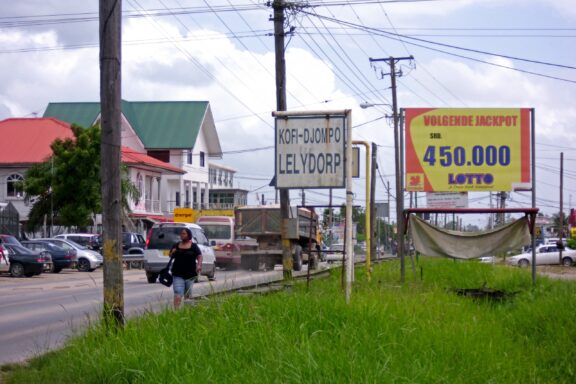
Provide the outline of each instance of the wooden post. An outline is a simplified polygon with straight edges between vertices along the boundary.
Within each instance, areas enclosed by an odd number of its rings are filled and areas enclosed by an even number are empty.
[[[106,323],[117,328],[122,328],[124,324],[124,304],[122,258],[121,229],[121,173],[120,169],[121,125],[121,1],[115,0],[100,0],[99,18],[100,32],[100,87],[101,109],[101,179],[104,265],[103,270],[104,299],[103,316]]]
[[[276,0],[272,3],[274,14],[275,58],[276,87],[277,111],[287,111],[286,92],[286,72],[284,34],[284,0]],[[290,205],[289,189],[281,188],[279,192],[280,199],[281,229],[282,257],[283,271],[284,280],[292,280],[292,271],[293,265],[290,241],[287,237],[287,229]]]

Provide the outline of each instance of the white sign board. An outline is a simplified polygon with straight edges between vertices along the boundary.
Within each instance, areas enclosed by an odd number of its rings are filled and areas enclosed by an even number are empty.
[[[426,192],[427,208],[468,208],[468,196],[467,192]]]
[[[311,115],[296,114],[291,117],[289,112],[284,115],[276,117],[275,122],[276,133],[275,138],[275,164],[276,188],[345,188],[345,161],[346,119],[344,114],[338,114],[322,113]]]

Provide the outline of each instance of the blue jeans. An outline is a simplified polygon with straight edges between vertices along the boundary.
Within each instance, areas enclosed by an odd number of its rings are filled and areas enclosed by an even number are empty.
[[[185,279],[181,277],[177,276],[173,276],[173,288],[174,294],[182,297],[191,298],[192,296],[192,288],[196,278]]]

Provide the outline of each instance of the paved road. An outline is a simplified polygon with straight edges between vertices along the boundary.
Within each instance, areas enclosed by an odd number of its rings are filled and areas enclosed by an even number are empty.
[[[11,362],[18,362],[60,346],[70,337],[84,330],[87,323],[96,322],[102,308],[103,282],[102,270],[97,270],[90,273],[82,273],[70,270],[65,270],[58,274],[44,274],[30,278],[15,279],[4,275],[0,275],[0,365]],[[124,289],[125,313],[128,317],[135,316],[147,310],[155,311],[171,306],[172,290],[159,284],[147,284],[143,270],[125,270],[124,275]],[[204,295],[242,287],[268,283],[282,279],[281,265],[275,271],[263,272],[231,271],[216,271],[216,281],[210,283],[204,276],[194,287],[194,296]]]

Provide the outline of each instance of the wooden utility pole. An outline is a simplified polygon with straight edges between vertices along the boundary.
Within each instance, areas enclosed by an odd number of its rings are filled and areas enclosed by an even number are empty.
[[[100,87],[101,109],[101,178],[104,265],[103,269],[104,301],[103,316],[106,323],[116,327],[124,327],[124,304],[122,258],[121,229],[121,177],[120,168],[121,126],[121,0],[100,0],[99,18],[100,32]]]
[[[396,71],[396,63],[402,60],[414,60],[413,56],[396,58],[392,57],[379,59],[368,58],[370,62],[375,62],[382,61],[387,63],[390,67],[391,86],[394,129],[395,161],[396,195],[396,211],[397,231],[398,253],[400,260],[401,283],[405,281],[404,228],[403,205],[404,207],[404,193],[402,180],[403,176],[401,160],[400,127],[400,117],[398,113],[396,77],[398,74]]]
[[[273,16],[274,25],[275,59],[276,93],[277,111],[287,111],[286,90],[286,73],[284,31],[284,0],[274,0],[272,6],[274,11]],[[284,280],[288,280],[292,279],[292,271],[293,265],[290,241],[287,237],[290,202],[289,189],[283,188],[279,190],[280,200],[281,226],[283,273]]]

